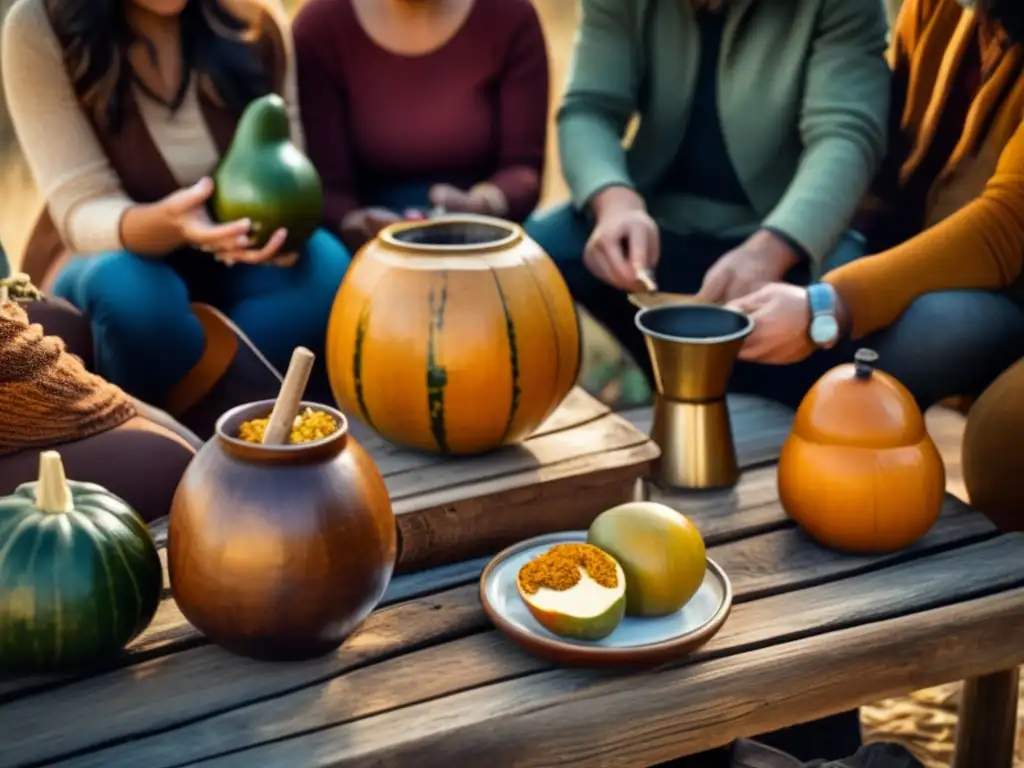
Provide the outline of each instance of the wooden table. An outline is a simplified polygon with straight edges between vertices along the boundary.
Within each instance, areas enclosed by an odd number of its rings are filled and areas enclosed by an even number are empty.
[[[301,664],[268,664],[235,657],[205,643],[166,600],[159,618],[117,669],[77,679],[0,680],[0,766],[32,765],[160,768],[195,764],[223,767],[388,766],[409,767],[597,765],[643,766],[944,681],[973,678],[965,697],[965,720],[974,726],[964,744],[961,768],[1005,768],[1006,723],[1014,715],[1005,691],[1024,655],[1024,537],[998,534],[985,519],[950,497],[934,530],[910,550],[883,557],[840,556],[811,544],[788,521],[777,504],[770,434],[777,446],[789,415],[743,402],[733,411],[746,474],[733,494],[674,496],[670,500],[699,523],[713,556],[732,578],[737,597],[733,612],[717,637],[692,657],[655,670],[630,673],[559,669],[520,651],[490,627],[479,605],[476,582],[484,557],[394,579],[385,603],[335,655]]]

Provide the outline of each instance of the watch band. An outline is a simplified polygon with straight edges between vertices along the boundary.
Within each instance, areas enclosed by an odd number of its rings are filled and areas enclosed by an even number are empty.
[[[817,283],[808,286],[807,294],[811,317],[809,329],[809,335],[813,343],[820,348],[829,349],[835,345],[839,337],[839,328],[837,314],[837,300],[834,288],[826,283]]]

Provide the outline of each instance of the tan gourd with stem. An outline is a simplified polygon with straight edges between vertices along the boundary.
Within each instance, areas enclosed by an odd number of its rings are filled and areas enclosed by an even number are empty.
[[[778,466],[779,497],[785,511],[812,537],[828,547],[845,551],[872,553],[887,552],[906,548],[928,532],[938,517],[944,496],[945,472],[941,457],[926,429],[925,421],[910,392],[893,377],[873,368],[878,354],[864,348],[856,353],[855,364],[844,364],[830,370],[810,390],[799,407],[790,434],[782,448]]]

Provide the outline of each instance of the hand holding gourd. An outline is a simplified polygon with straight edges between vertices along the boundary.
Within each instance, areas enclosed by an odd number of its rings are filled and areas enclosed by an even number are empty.
[[[214,184],[208,176],[192,186],[173,193],[157,204],[163,209],[169,221],[179,232],[183,242],[205,252],[216,254],[215,259],[230,264],[238,262],[261,263],[275,257],[287,238],[287,231],[282,228],[276,231],[262,249],[250,250],[251,243],[250,232],[252,223],[248,218],[221,224],[213,223],[204,205],[214,191]]]

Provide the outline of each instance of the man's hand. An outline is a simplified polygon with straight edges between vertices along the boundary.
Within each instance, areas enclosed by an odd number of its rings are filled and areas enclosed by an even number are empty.
[[[643,201],[637,193],[625,187],[611,187],[599,193],[594,199],[592,205],[597,221],[596,225],[584,249],[583,261],[592,274],[607,284],[625,291],[636,289],[640,270],[653,270],[658,261],[660,244],[657,226],[646,210]]]
[[[809,335],[811,315],[806,288],[778,282],[772,282],[745,296],[729,302],[726,306],[745,313],[754,320],[754,329],[745,341],[739,355],[740,359],[755,362],[777,364],[795,363],[808,357],[816,349]]]
[[[714,303],[727,302],[750,294],[769,283],[781,280],[787,272],[799,262],[800,255],[781,238],[766,230],[760,230],[738,247],[720,257],[708,271],[696,298],[700,301]]]

